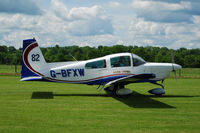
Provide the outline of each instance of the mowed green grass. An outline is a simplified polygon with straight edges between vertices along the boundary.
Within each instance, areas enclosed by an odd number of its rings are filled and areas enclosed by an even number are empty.
[[[177,77],[181,77],[180,76],[183,78],[200,78],[200,68],[181,68],[183,69],[179,70],[176,71]],[[171,78],[175,77],[174,74],[174,72],[171,72],[170,77]]]
[[[200,79],[179,79],[177,83],[175,79],[167,79],[164,83],[166,90],[166,95],[162,97],[156,97],[147,93],[147,91],[158,86],[147,83],[131,84],[126,87],[135,91],[131,97],[127,98],[118,98],[107,95],[103,90],[98,94],[96,90],[96,86],[92,86],[73,84],[42,82],[21,82],[19,76],[0,76],[0,133],[23,133],[21,132],[30,133],[47,133],[51,132],[64,133],[68,132],[73,133],[82,133],[86,132],[97,133],[127,133],[134,132],[142,133],[146,132],[151,133],[156,133],[167,132],[172,133],[176,132],[187,133],[189,132],[194,133],[200,133]]]
[[[0,67],[0,73],[15,73],[15,65],[5,65],[1,64]],[[21,65],[17,65],[17,73],[21,73]]]
[[[181,71],[181,75],[186,76],[196,76],[200,77],[200,68],[183,68]],[[178,74],[179,74],[179,73],[178,72]]]

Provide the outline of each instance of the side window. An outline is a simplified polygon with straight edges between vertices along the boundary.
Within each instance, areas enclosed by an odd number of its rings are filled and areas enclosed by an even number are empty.
[[[95,69],[102,68],[106,68],[106,61],[104,60],[101,60],[97,61],[86,63],[85,68],[88,69]]]
[[[124,67],[131,66],[130,56],[118,56],[120,57],[115,57],[110,59],[111,65],[111,67]]]

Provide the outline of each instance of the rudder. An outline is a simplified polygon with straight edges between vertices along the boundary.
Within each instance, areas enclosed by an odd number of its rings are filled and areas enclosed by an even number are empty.
[[[23,52],[22,59],[23,57],[22,64],[21,79],[22,81],[31,80],[39,80],[44,76],[41,72],[41,70],[44,70],[47,65],[42,53],[38,45],[38,44],[35,39],[26,39],[28,40],[23,40]]]

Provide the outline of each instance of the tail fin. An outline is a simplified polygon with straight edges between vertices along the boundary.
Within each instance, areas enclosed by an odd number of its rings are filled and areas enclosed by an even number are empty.
[[[21,77],[21,81],[37,80],[41,80],[44,75],[42,74],[42,70],[44,70],[46,66],[47,67],[46,63],[47,64],[39,47],[38,44],[35,39],[26,39],[28,40],[23,40],[23,52],[22,59],[23,57],[22,66]]]

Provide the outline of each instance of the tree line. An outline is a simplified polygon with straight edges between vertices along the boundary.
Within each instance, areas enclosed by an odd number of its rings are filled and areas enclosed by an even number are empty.
[[[41,48],[42,54],[43,52],[44,57],[47,62],[57,62],[70,61],[74,61],[75,59],[80,60],[85,60],[99,57],[111,54],[117,53],[128,52],[136,54],[141,57],[148,62],[171,62],[171,50],[166,47],[159,47],[145,46],[147,47],[139,46],[125,46],[121,45],[107,46],[89,47],[90,46],[81,47],[77,46],[73,46],[59,47],[59,45],[57,45],[53,47]],[[199,48],[193,49],[179,48],[181,49],[174,50],[174,55],[175,61],[176,63],[181,65],[184,67],[188,67],[199,68],[200,66],[200,50]],[[16,49],[15,47],[11,46],[0,46],[0,64],[10,64],[14,65],[21,64],[22,62],[22,48]]]

